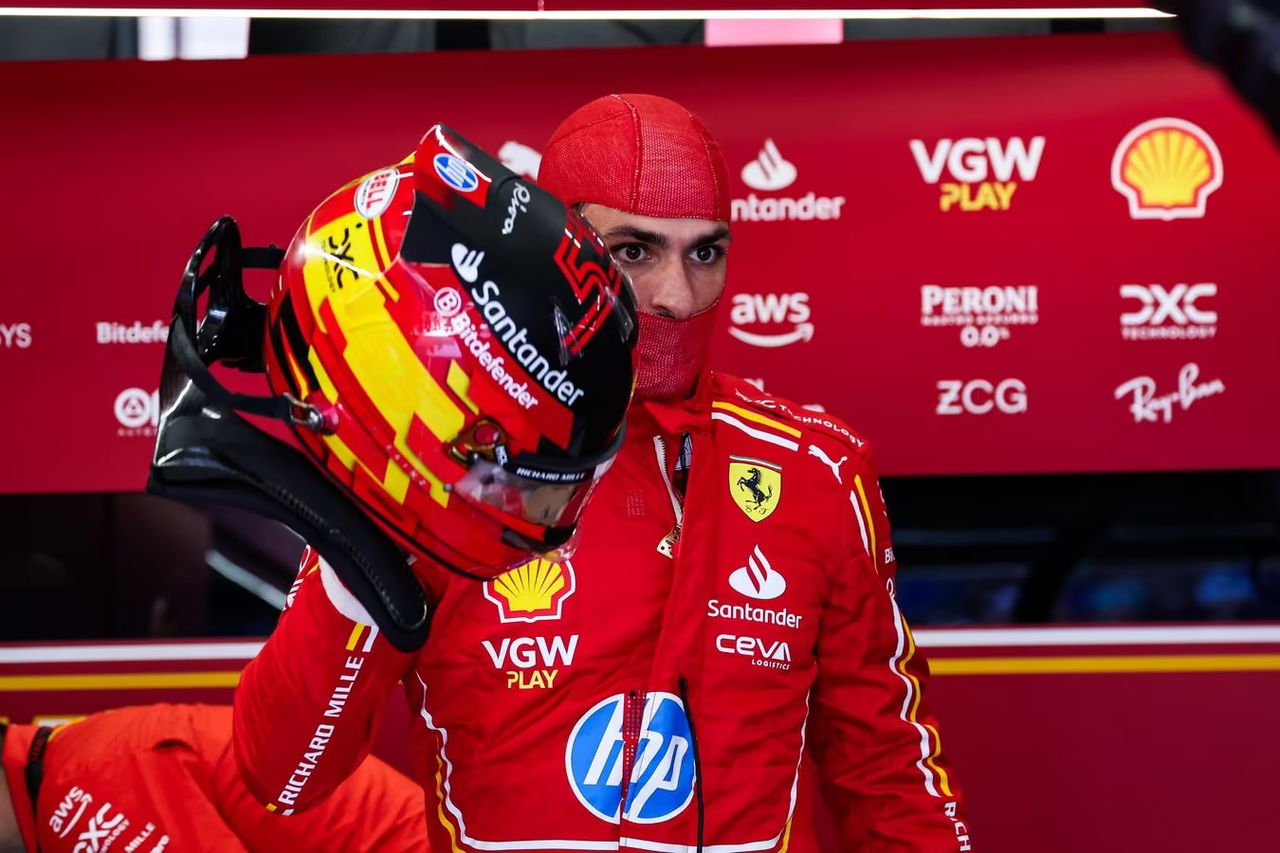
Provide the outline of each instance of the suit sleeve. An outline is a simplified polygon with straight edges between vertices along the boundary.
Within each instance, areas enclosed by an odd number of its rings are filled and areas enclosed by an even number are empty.
[[[278,625],[256,658],[247,665],[235,694],[233,740],[237,760],[246,786],[268,811],[288,816],[323,799],[358,767],[369,752],[387,700],[409,668],[412,657],[395,649],[379,632],[372,619],[322,559],[308,548]]]
[[[314,807],[286,819],[280,819],[267,812],[247,790],[241,779],[232,750],[226,749],[214,765],[214,779],[217,801],[227,823],[250,851],[282,851],[305,850],[311,853],[350,853],[354,851],[389,851],[393,853],[428,853],[424,793],[422,787],[371,755],[326,798]]]
[[[830,597],[824,610],[818,643],[818,674],[813,691],[809,735],[825,800],[836,821],[844,849],[883,853],[963,853],[972,849],[959,792],[942,752],[938,726],[923,697],[929,669],[894,598],[893,583],[896,566],[887,514],[873,465],[863,449],[840,487],[849,491],[839,510],[848,520],[840,526]]]

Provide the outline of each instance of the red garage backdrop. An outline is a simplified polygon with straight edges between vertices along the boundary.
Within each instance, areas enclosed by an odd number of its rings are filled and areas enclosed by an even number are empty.
[[[6,283],[0,297],[0,445],[6,448],[0,491],[133,490],[142,486],[153,431],[162,331],[183,261],[215,215],[237,214],[249,241],[286,243],[311,208],[334,187],[401,157],[433,121],[444,120],[523,171],[536,171],[539,146],[562,116],[591,97],[611,91],[653,91],[690,104],[720,138],[730,165],[736,231],[717,363],[778,393],[840,414],[877,443],[882,471],[898,475],[1276,467],[1280,458],[1271,415],[1280,385],[1274,330],[1280,318],[1280,241],[1274,237],[1280,156],[1261,124],[1212,71],[1198,67],[1172,37],[1108,35],[749,48],[300,57],[190,63],[57,63],[0,67],[10,127],[2,142],[6,200],[0,215]]]

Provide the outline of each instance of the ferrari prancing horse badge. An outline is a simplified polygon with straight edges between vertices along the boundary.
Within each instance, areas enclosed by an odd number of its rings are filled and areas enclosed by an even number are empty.
[[[741,456],[729,456],[729,490],[735,502],[748,518],[758,523],[773,513],[780,499],[781,491],[781,466],[759,459]]]

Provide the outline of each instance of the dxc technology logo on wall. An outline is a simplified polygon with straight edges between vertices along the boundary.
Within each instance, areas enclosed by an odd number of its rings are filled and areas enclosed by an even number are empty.
[[[566,769],[574,795],[596,817],[616,825],[622,816],[632,823],[650,824],[664,822],[680,814],[693,798],[695,780],[688,721],[682,701],[671,693],[653,692],[645,697],[642,725],[623,803],[624,748],[623,725],[626,696],[621,693],[601,701],[582,716],[572,730],[566,748]]]
[[[799,196],[758,196],[752,191],[744,198],[734,198],[731,202],[731,217],[733,221],[790,221],[839,220],[845,196],[820,196],[813,190]],[[765,140],[762,148],[756,158],[746,164],[741,171],[742,180],[750,189],[770,193],[786,189],[794,184],[799,174],[797,167],[784,157],[773,140],[769,138]]]
[[[1218,296],[1217,283],[1203,282],[1193,284],[1181,283],[1168,287],[1157,284],[1125,284],[1120,287],[1120,295],[1134,310],[1123,312],[1120,317],[1122,335],[1125,340],[1173,340],[1212,339],[1217,333],[1218,312],[1205,303]]]

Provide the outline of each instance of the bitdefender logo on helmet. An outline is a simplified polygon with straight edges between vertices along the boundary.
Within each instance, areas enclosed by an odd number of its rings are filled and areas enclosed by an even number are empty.
[[[814,190],[799,196],[757,196],[755,192],[749,192],[745,198],[733,198],[731,204],[731,217],[733,221],[790,221],[839,220],[846,198],[842,196],[829,197],[817,195]],[[772,138],[766,138],[758,155],[744,166],[740,173],[743,181],[750,189],[766,193],[774,193],[791,187],[797,180],[798,168],[785,158]]]

